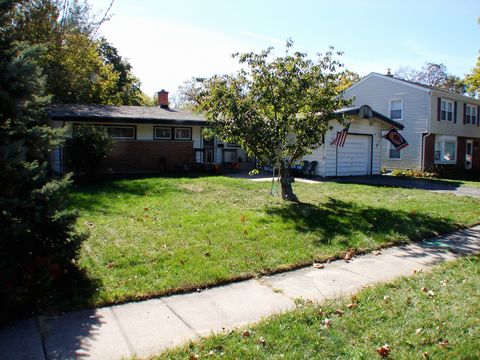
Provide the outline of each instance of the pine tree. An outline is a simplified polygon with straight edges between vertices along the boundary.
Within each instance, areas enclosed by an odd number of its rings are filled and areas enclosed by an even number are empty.
[[[62,133],[48,126],[45,111],[45,106],[49,99],[45,95],[45,82],[40,69],[35,60],[42,48],[28,43],[14,41],[14,31],[11,27],[13,14],[18,2],[10,0],[0,0],[0,103],[0,306],[4,315],[12,315],[19,309],[31,309],[50,294],[74,269],[73,261],[76,257],[82,238],[74,229],[76,214],[66,208],[67,191],[70,181],[68,177],[56,178],[49,172],[48,158],[52,149],[59,144],[62,138]]]

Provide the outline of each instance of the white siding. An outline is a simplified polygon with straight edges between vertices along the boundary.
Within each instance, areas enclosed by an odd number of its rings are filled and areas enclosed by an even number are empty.
[[[403,102],[403,120],[397,121],[405,126],[404,130],[399,131],[409,144],[408,147],[402,150],[402,160],[390,160],[388,157],[388,141],[383,140],[381,155],[382,166],[389,169],[398,168],[421,169],[422,145],[422,133],[428,133],[428,124],[427,120],[429,115],[430,109],[429,95],[428,91],[379,75],[374,74],[369,76],[346,91],[345,96],[349,98],[355,98],[355,106],[360,106],[366,104],[376,111],[390,117],[390,101],[396,99],[401,99]]]
[[[305,160],[311,161],[316,160],[319,164],[316,170],[316,175],[325,177],[345,175],[351,175],[358,171],[354,166],[349,174],[348,169],[339,168],[340,171],[337,175],[337,147],[330,144],[335,138],[337,133],[345,127],[336,121],[331,123],[332,129],[325,134],[325,144],[321,145],[310,154],[304,157]],[[369,135],[368,137],[371,141],[371,164],[372,174],[380,174],[381,166],[380,167],[381,145],[381,139],[382,129],[386,128],[383,122],[376,120],[367,120],[354,117],[349,130],[349,134],[356,134]],[[363,153],[369,149],[362,148],[363,145],[356,147],[349,144],[348,149]],[[353,136],[349,136],[346,140],[346,145],[352,138],[354,142],[360,141]],[[367,154],[364,156],[370,156]]]

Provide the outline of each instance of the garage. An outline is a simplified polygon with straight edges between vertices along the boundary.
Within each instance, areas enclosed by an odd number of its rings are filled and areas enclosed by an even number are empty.
[[[372,135],[356,134],[349,134],[347,135],[345,143],[343,147],[337,147],[337,158],[336,165],[337,163],[336,176],[351,176],[372,175]]]

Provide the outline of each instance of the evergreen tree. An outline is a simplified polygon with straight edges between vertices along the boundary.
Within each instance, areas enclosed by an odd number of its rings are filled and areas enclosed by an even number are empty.
[[[0,305],[3,316],[15,314],[14,310],[30,308],[42,301],[74,270],[72,261],[76,258],[82,237],[74,232],[74,226],[76,215],[65,206],[69,177],[55,179],[49,171],[48,158],[52,149],[60,143],[63,134],[47,125],[45,106],[49,99],[45,94],[45,82],[36,60],[43,48],[28,43],[15,41],[15,31],[12,27],[12,21],[18,2],[10,0],[0,0],[0,103]]]

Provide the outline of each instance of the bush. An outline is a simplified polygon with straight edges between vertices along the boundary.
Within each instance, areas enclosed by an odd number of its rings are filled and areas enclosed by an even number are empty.
[[[393,169],[391,173],[392,176],[401,176],[414,177],[429,178],[433,178],[438,176],[438,174],[434,172],[430,172],[418,170],[406,169]]]
[[[66,149],[69,166],[72,169],[78,174],[92,175],[96,173],[100,170],[102,159],[106,158],[113,148],[114,141],[108,134],[106,128],[92,125],[82,125],[74,129],[73,136],[67,139],[65,149]]]
[[[48,158],[51,151],[62,142],[62,131],[47,126],[45,107],[49,99],[45,94],[45,82],[36,60],[41,54],[41,48],[22,42],[15,42],[12,38],[8,26],[13,23],[14,2],[8,2],[0,10],[0,18],[4,21],[0,37],[0,98],[0,293],[0,322],[19,314],[35,310],[59,289],[63,291],[68,278],[76,269],[74,265],[83,237],[75,231],[76,213],[68,209],[66,204],[70,182],[69,177],[55,178],[49,170]]]

